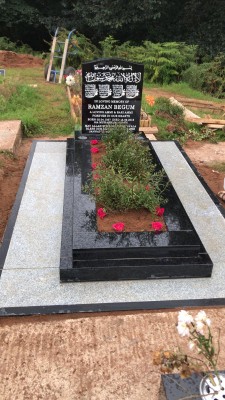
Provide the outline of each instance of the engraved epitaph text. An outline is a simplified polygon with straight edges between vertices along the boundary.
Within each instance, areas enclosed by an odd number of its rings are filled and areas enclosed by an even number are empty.
[[[140,64],[130,62],[118,59],[102,59],[83,63],[82,68],[82,132],[88,134],[96,134],[101,133],[110,125],[116,123],[125,123],[131,131],[138,132],[139,128],[144,67]]]

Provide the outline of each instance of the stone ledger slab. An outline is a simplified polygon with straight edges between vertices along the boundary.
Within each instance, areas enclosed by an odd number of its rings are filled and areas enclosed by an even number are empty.
[[[60,283],[59,276],[60,247],[61,239],[65,168],[66,162],[66,142],[45,142],[39,141],[36,146],[28,173],[27,180],[13,231],[9,246],[0,281],[0,309],[1,315],[13,313],[26,313],[28,308],[31,314],[34,306],[37,312],[46,312],[47,307],[52,307],[53,312],[67,312],[72,309],[91,311],[130,309],[160,308],[176,307],[177,305],[224,304],[225,296],[224,276],[225,264],[225,221],[223,216],[208,194],[174,142],[156,142],[152,143],[186,211],[214,265],[212,278],[141,281],[97,282]]]
[[[120,280],[165,279],[200,277],[211,277],[212,263],[199,238],[172,185],[168,186],[166,194],[168,201],[165,208],[164,219],[168,231],[156,234],[152,232],[131,232],[115,233],[99,232],[97,227],[96,210],[96,203],[82,188],[88,184],[92,170],[91,165],[91,147],[90,140],[86,139],[78,140],[68,139],[65,181],[62,241],[60,263],[60,278],[62,282],[78,281],[105,281]],[[162,168],[151,142],[141,136],[139,139],[150,153],[152,159],[159,170]],[[164,177],[165,185],[168,181],[168,177]]]
[[[3,151],[9,151],[15,154],[18,147],[21,141],[22,137],[22,124],[20,120],[14,120],[12,121],[0,121],[0,150]]]

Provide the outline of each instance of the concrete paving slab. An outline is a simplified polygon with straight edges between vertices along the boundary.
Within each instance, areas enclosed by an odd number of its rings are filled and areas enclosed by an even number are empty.
[[[22,139],[22,124],[20,120],[15,120],[11,121],[0,121],[0,151],[9,151],[15,154],[18,147],[19,146]]]
[[[11,308],[17,309],[25,307],[43,307],[58,306],[59,311],[73,306],[88,305],[91,311],[101,310],[103,306],[109,304],[112,310],[126,307],[131,308],[153,308],[157,302],[157,307],[166,308],[170,307],[172,301],[174,305],[195,301],[196,306],[203,301],[208,305],[213,298],[221,304],[225,303],[225,287],[224,283],[225,259],[225,219],[212,200],[174,142],[152,142],[154,147],[201,240],[214,264],[212,278],[195,279],[159,280],[139,281],[60,283],[59,278],[59,267],[65,170],[66,142],[43,142],[39,141],[36,146],[25,187],[0,281],[0,314],[8,313]]]

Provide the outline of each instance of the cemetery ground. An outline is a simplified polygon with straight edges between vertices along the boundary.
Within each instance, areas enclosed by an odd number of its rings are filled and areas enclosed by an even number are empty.
[[[0,319],[0,342],[1,356],[0,369],[1,373],[0,390],[2,400],[20,399],[77,400],[137,400],[141,399],[158,400],[161,375],[158,368],[153,365],[153,352],[161,348],[170,349],[179,345],[186,350],[186,342],[178,337],[175,325],[177,320],[177,312],[173,310],[164,312],[140,311],[131,312],[94,313],[44,316],[10,317]],[[65,140],[69,133],[62,135],[60,128],[49,137],[49,131],[43,132],[41,137],[24,138],[15,156],[6,152],[0,154],[0,239],[2,237],[17,191],[30,148],[33,139]],[[225,157],[225,143],[194,142],[190,140],[183,146],[192,161],[211,189],[216,194],[223,188]],[[215,333],[217,328],[222,327],[225,316],[225,308],[206,309],[207,314],[212,320],[212,328]],[[221,346],[218,367],[224,370],[225,362],[225,347]],[[44,85],[42,69],[39,69],[39,82],[29,77],[29,83]],[[225,331],[221,329],[221,345],[225,340]],[[154,96],[163,94],[160,88]]]

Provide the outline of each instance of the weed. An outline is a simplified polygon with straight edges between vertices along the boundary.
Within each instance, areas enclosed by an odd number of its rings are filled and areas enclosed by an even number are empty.
[[[221,173],[225,173],[225,162],[214,162],[207,165],[214,170],[219,172]]]
[[[43,132],[43,127],[41,126],[39,121],[34,117],[28,114],[29,115],[24,115],[22,121],[23,133],[25,137],[31,137],[40,136]]]
[[[0,111],[1,113],[5,111],[6,109],[7,104],[6,100],[4,96],[0,94]]]
[[[179,106],[171,103],[169,99],[164,97],[160,97],[156,99],[155,104],[157,111],[168,114],[169,115],[178,117],[181,119],[183,119],[184,112],[182,107]]]
[[[191,128],[190,130],[189,128],[190,137],[195,141],[199,141],[206,140],[215,141],[215,133],[213,130],[205,128],[200,129],[200,130],[195,128]]]
[[[1,154],[9,158],[14,159],[17,157],[9,150],[0,150],[0,154]]]

